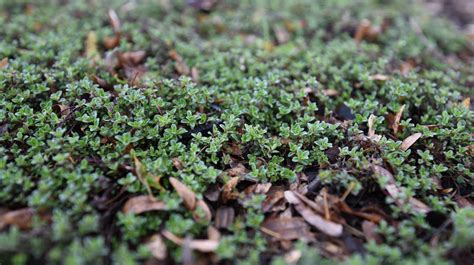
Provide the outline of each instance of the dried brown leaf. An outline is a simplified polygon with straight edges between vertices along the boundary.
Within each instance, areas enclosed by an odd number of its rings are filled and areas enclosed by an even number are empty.
[[[222,206],[217,209],[216,214],[215,220],[215,224],[217,228],[227,228],[234,222],[235,212],[233,208],[231,207],[226,206]]]
[[[397,113],[396,113],[392,126],[391,126],[393,130],[394,134],[397,134],[399,130],[399,124],[404,111],[405,105],[402,105]]]
[[[235,166],[234,166],[230,169],[226,171],[227,175],[232,176],[230,177],[238,176],[242,177],[246,175],[249,171],[247,170],[243,164],[240,163]]]
[[[169,231],[168,230],[164,230],[163,232],[162,230],[162,235],[169,240],[178,245],[182,245],[184,241],[184,239],[178,237]]]
[[[285,191],[284,194],[285,199],[291,204],[301,204],[302,202],[296,195],[296,193],[291,191]]]
[[[218,229],[217,229],[213,226],[209,226],[207,230],[208,239],[210,240],[219,241],[221,237],[221,235]]]
[[[309,237],[310,234],[309,227],[302,218],[296,217],[270,217],[265,220],[262,224],[263,231],[268,234],[280,240],[291,240],[304,238]]]
[[[341,93],[338,90],[334,89],[325,89],[321,91],[323,92],[322,93],[326,96],[331,97],[337,96]]]
[[[284,193],[281,187],[277,189],[271,189],[269,193],[265,199],[262,203],[262,208],[263,212],[269,212],[274,210],[273,207],[284,198]]]
[[[146,178],[147,173],[145,169],[142,164],[137,157],[134,157],[135,174],[142,184],[146,187],[148,194],[150,198],[153,198],[153,194]]]
[[[361,42],[363,40],[372,41],[376,39],[382,30],[382,27],[377,26],[377,27],[373,26],[371,22],[369,20],[365,19],[359,23],[359,24],[356,30],[356,32],[354,38],[357,43]]]
[[[147,195],[141,195],[129,199],[125,204],[123,208],[123,212],[126,214],[130,213],[139,214],[150,211],[161,210],[166,210],[166,205],[163,201],[159,201]]]
[[[464,208],[474,208],[474,204],[467,198],[462,196],[458,194],[455,195],[455,199],[459,207]]]
[[[349,207],[345,202],[341,200],[337,204],[339,211],[343,212],[356,216],[363,218],[367,220],[375,223],[379,223],[383,218],[381,215],[372,213],[368,213],[360,211],[356,211]]]
[[[220,191],[218,186],[214,184],[210,184],[212,185],[209,185],[207,190],[205,191],[204,195],[208,200],[212,202],[216,202],[219,199]]]
[[[364,39],[370,30],[372,24],[369,20],[365,19],[359,23],[359,24],[356,30],[355,37],[354,36],[355,41],[359,43],[360,42]]]
[[[377,165],[372,165],[373,170],[376,176],[380,176],[387,177],[388,181],[384,188],[390,197],[394,199],[396,204],[403,207],[404,202],[400,198],[401,189],[397,185],[393,176],[389,171],[382,167]],[[431,210],[426,204],[415,198],[409,198],[407,202],[412,208],[415,212],[425,214]]]
[[[415,68],[416,64],[416,63],[413,59],[406,61],[401,64],[400,67],[400,71],[402,75],[407,75],[411,70]]]
[[[390,76],[385,75],[381,74],[374,74],[376,75],[369,76],[370,81],[371,80],[378,81],[386,81],[390,79]]]
[[[71,107],[67,105],[59,104],[54,104],[52,108],[55,113],[62,117],[67,116],[70,114]]]
[[[197,68],[196,67],[192,67],[191,70],[191,75],[192,81],[196,83],[199,82],[199,72]]]
[[[422,133],[416,133],[414,134],[409,136],[401,143],[400,148],[403,151],[405,151],[409,149],[422,135]]]
[[[4,58],[0,61],[0,69],[2,69],[6,68],[9,64],[8,58],[6,57]]]
[[[470,97],[465,98],[462,102],[463,106],[468,109],[470,109],[471,101]],[[1,65],[0,68],[2,68]]]
[[[112,36],[107,36],[103,39],[103,43],[106,49],[112,49],[119,45],[120,39],[120,35],[118,34],[111,37]]]
[[[105,80],[96,75],[92,75],[92,80],[93,80],[95,84],[100,85],[98,86],[108,91],[110,91],[114,92],[114,90],[113,85],[110,84]]]
[[[196,9],[204,11],[208,11],[212,10],[212,9],[217,2],[217,0],[187,0],[187,2],[188,4]]]
[[[251,200],[252,197],[256,194],[266,194],[269,190],[271,187],[271,183],[257,183],[259,184],[254,184],[247,187],[243,192],[243,196],[240,196],[239,201],[242,205],[245,204],[246,201]]]
[[[196,197],[194,192],[181,182],[175,178],[174,177],[170,177],[170,182],[181,198],[182,198],[186,208],[189,210],[193,211],[196,207]]]
[[[142,78],[146,74],[147,70],[143,65],[133,66],[124,65],[123,68],[125,73],[125,77],[126,77],[129,84],[133,86],[138,86],[141,84],[140,82]]]
[[[189,75],[191,74],[191,70],[184,60],[175,50],[171,50],[169,53],[170,58],[175,61],[175,69],[178,74],[183,75]]]
[[[381,243],[382,241],[381,237],[377,234],[375,230],[376,230],[377,226],[375,223],[368,221],[363,221],[362,224],[362,230],[367,241],[373,240],[378,243]]]
[[[273,28],[277,42],[279,43],[277,44],[282,44],[286,43],[290,39],[290,35],[289,33],[283,26],[275,25]]]
[[[303,255],[301,251],[297,249],[293,249],[284,255],[284,259],[286,263],[286,264],[290,265],[294,265],[298,264],[299,261],[302,256]]]
[[[167,255],[167,249],[165,244],[160,234],[154,234],[150,239],[146,244],[146,245],[150,251],[153,256],[154,257],[160,261],[166,259]]]
[[[219,240],[201,239],[194,239],[189,241],[188,247],[194,250],[196,250],[202,252],[212,252],[216,250],[219,244]],[[162,232],[163,236],[174,243],[180,246],[184,246],[185,240],[183,239],[178,237],[170,232],[166,230]]]
[[[323,205],[321,205],[309,199],[305,196],[298,192],[294,191],[293,190],[293,194],[304,203],[310,207],[314,210],[319,213],[324,213],[324,209]]]
[[[181,160],[179,159],[181,158],[176,157],[174,158],[172,158],[172,162],[174,167],[178,170],[182,170],[183,169],[183,165]]]
[[[108,12],[108,16],[110,25],[111,25],[114,32],[116,33],[120,32],[121,24],[116,12],[114,10],[110,9]]]
[[[290,191],[285,191],[285,197],[289,203],[293,204],[295,208],[301,215],[305,220],[307,222],[315,227],[322,232],[330,236],[338,237],[338,236],[342,235],[343,227],[341,224],[338,224],[328,220],[326,220],[316,213],[310,208],[306,205],[296,196],[294,192]]]
[[[409,204],[411,205],[412,209],[418,213],[426,214],[427,213],[431,210],[431,208],[421,201],[413,197],[409,199]]]
[[[368,119],[368,136],[369,138],[375,136],[375,129],[373,128],[374,126],[374,124],[376,117],[375,115],[371,114]]]
[[[33,216],[37,213],[36,212],[35,210],[31,208],[24,208],[16,210],[10,211],[0,216],[0,229],[8,225],[12,225],[16,226],[21,229],[27,229],[31,228]]]
[[[124,64],[131,66],[135,66],[139,64],[145,58],[146,54],[146,52],[142,50],[139,50],[135,51],[131,51],[120,54],[119,59],[123,65]]]
[[[197,239],[195,240],[191,240],[190,245],[190,247],[191,249],[206,253],[208,252],[212,252],[216,250],[219,244],[219,241],[215,240],[205,240]]]
[[[233,177],[223,186],[222,195],[222,197],[224,201],[236,199],[238,197],[238,193],[234,193],[233,190],[237,185],[239,181],[239,177]]]
[[[255,186],[255,194],[266,194],[272,186],[272,184],[270,183],[260,183]]]
[[[196,203],[196,208],[193,212],[193,218],[198,221],[201,221],[201,218],[197,211],[198,209],[204,213],[204,220],[209,221],[207,222],[211,221],[212,217],[212,215],[211,211],[209,207],[204,200],[198,200]]]

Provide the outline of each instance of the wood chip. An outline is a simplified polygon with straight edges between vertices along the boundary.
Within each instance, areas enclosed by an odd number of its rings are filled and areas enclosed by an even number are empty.
[[[170,182],[179,195],[183,200],[185,207],[189,210],[193,211],[196,207],[196,197],[194,192],[181,182],[175,178],[174,177],[170,177]]]
[[[400,146],[400,150],[405,151],[409,149],[422,135],[422,133],[416,133],[414,134],[409,136],[404,140],[403,141]]]
[[[147,195],[140,195],[142,196],[137,196],[130,199],[126,202],[123,208],[123,212],[126,214],[130,213],[139,214],[146,212],[160,210],[166,210],[166,205],[164,202],[156,200],[151,197]]]

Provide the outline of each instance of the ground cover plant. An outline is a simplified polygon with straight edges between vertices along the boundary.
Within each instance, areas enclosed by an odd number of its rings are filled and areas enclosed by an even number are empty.
[[[473,35],[466,34],[464,25],[429,11],[424,3],[408,1],[242,0],[200,0],[20,1],[0,0],[0,264],[442,264],[471,264],[474,260],[473,113],[470,101],[474,85]]]

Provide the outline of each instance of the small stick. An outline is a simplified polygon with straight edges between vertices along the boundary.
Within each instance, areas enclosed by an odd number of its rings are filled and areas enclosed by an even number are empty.
[[[282,238],[281,237],[281,235],[279,233],[264,227],[260,227],[260,230],[265,233],[269,235],[278,239]]]
[[[329,210],[327,199],[327,192],[325,187],[322,191],[323,193],[324,209],[325,215],[325,219],[329,220],[330,219],[330,215]]]
[[[346,190],[342,196],[340,200],[343,201],[345,200],[347,196],[348,196],[355,186],[355,182],[353,181],[352,181],[349,186]]]

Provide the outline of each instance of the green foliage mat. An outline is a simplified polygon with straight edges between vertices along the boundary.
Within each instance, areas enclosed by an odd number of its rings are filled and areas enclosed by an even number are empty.
[[[175,263],[224,264],[472,264],[474,257],[473,113],[469,104],[474,82],[473,46],[461,31],[444,19],[431,16],[421,5],[407,1],[296,0],[188,1],[161,0],[113,1],[24,1],[0,0],[0,264],[171,264]]]

